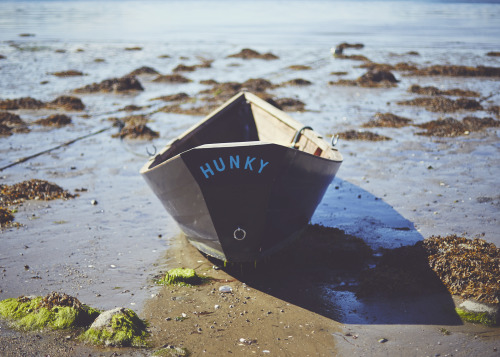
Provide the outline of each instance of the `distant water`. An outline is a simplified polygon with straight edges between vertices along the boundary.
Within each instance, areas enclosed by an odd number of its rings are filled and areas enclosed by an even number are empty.
[[[445,48],[487,50],[498,50],[500,46],[500,1],[342,1],[320,0],[305,1],[281,0],[194,0],[139,1],[119,0],[95,1],[90,0],[60,1],[28,1],[0,1],[0,41],[17,40],[80,42],[149,42],[168,43],[257,45],[270,46],[290,45],[303,46],[331,45],[340,41],[364,41],[387,48]],[[19,38],[19,33],[33,33],[35,38]]]

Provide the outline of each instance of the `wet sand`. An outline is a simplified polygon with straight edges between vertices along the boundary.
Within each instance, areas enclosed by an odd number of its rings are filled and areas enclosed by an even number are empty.
[[[278,356],[336,355],[373,356],[470,355],[496,356],[500,347],[500,330],[461,322],[453,311],[454,301],[449,294],[391,299],[355,298],[356,281],[338,271],[317,272],[314,265],[298,268],[289,263],[274,273],[260,270],[244,275],[237,268],[213,269],[217,262],[210,261],[186,243],[178,229],[137,173],[150,153],[201,119],[202,115],[161,112],[166,103],[153,99],[185,92],[192,98],[203,98],[212,86],[200,82],[215,79],[218,83],[243,82],[251,78],[264,78],[276,84],[303,78],[312,83],[306,86],[284,86],[266,90],[274,99],[293,98],[305,103],[305,110],[289,114],[325,134],[365,130],[391,138],[387,141],[343,140],[337,145],[346,159],[311,221],[340,229],[364,240],[375,251],[409,245],[432,235],[460,234],[470,238],[478,236],[499,246],[498,213],[500,198],[497,192],[500,161],[498,127],[490,127],[455,137],[422,136],[418,126],[364,128],[377,112],[391,112],[421,124],[450,115],[459,120],[469,115],[498,118],[489,108],[499,105],[498,78],[473,77],[407,76],[396,70],[397,87],[375,88],[329,85],[339,76],[331,73],[347,72],[346,78],[354,81],[366,72],[355,60],[333,58],[326,48],[264,47],[259,52],[276,54],[277,60],[231,58],[241,47],[146,46],[130,51],[132,44],[84,45],[53,43],[40,45],[35,42],[18,43],[18,47],[1,44],[5,99],[32,97],[48,103],[62,95],[75,95],[74,90],[118,76],[123,76],[145,64],[168,76],[180,64],[198,66],[200,56],[214,60],[210,67],[183,73],[193,81],[186,83],[155,83],[156,73],[137,76],[144,90],[135,92],[77,94],[86,106],[82,111],[50,108],[10,109],[28,123],[31,131],[0,138],[0,167],[87,134],[93,135],[1,171],[1,183],[10,185],[31,178],[46,179],[80,196],[70,200],[28,201],[16,206],[15,221],[23,226],[3,229],[0,234],[0,299],[60,291],[78,297],[81,302],[104,310],[124,305],[133,309],[150,323],[153,347],[149,350],[115,349],[106,350],[77,344],[73,333],[18,333],[2,325],[0,332],[0,351],[7,356],[36,355],[148,355],[164,345],[184,346],[195,355],[243,355],[266,354]],[[407,89],[416,84],[446,89],[458,88],[480,93],[483,107],[472,112],[462,109],[453,114],[429,111],[421,107],[396,104],[417,97]],[[498,57],[485,56],[481,51],[448,53],[441,51],[399,55],[368,45],[359,53],[378,62],[412,61],[422,66],[449,61],[477,66],[500,66]],[[217,280],[196,288],[158,287],[153,277],[177,266],[190,267]],[[134,114],[147,116],[149,127],[161,136],[151,141],[114,138],[119,130],[110,118],[124,119],[132,114],[120,109],[135,105]],[[73,123],[60,128],[43,127],[34,123],[53,114],[67,114]],[[56,78],[52,73],[67,71],[73,66],[87,75]],[[219,293],[221,285],[230,285],[234,293]],[[202,107],[206,102],[186,103],[182,106]],[[294,65],[307,70],[291,70]],[[188,319],[176,321],[184,313]]]

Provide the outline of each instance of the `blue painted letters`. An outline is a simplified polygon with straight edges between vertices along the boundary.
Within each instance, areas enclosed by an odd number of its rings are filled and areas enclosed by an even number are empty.
[[[244,167],[240,167],[240,155],[230,155],[228,158],[224,159],[222,157],[212,160],[212,163],[207,162],[200,166],[200,170],[207,180],[218,172],[223,173],[226,169],[231,170],[238,170],[242,169],[247,172],[254,171],[252,166],[257,159],[256,157],[248,156],[244,157],[245,163]],[[269,162],[259,158],[260,162],[260,166],[256,174],[261,174]],[[228,163],[228,166],[225,164]]]

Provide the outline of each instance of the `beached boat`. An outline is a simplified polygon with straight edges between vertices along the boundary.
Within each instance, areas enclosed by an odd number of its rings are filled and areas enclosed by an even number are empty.
[[[280,249],[299,236],[309,221],[342,162],[342,155],[309,127],[305,127],[282,111],[249,92],[242,92],[231,99],[196,125],[175,139],[142,167],[141,173],[168,212],[176,221],[190,242],[201,252],[224,261],[237,262],[254,262]]]

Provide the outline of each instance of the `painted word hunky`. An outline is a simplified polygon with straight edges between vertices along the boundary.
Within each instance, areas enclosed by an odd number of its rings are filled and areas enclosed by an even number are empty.
[[[253,171],[259,174],[261,174],[264,169],[269,163],[259,158],[247,156],[241,160],[239,155],[230,155],[225,161],[220,157],[209,162],[204,163],[200,168],[206,179],[214,175],[219,172],[223,172],[227,170],[244,170]]]

